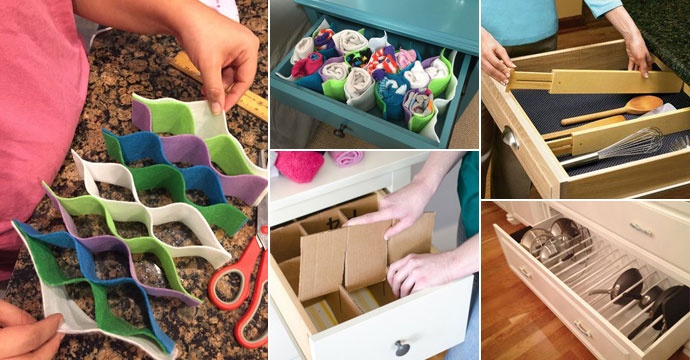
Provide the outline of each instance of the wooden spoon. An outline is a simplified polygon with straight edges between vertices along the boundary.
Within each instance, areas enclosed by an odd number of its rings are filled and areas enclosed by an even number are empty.
[[[544,140],[549,140],[570,135],[574,132],[597,127],[611,124],[625,121],[625,117],[622,115],[619,115],[610,117],[598,120],[579,126],[572,128],[560,131],[549,133],[542,135]]]
[[[629,114],[643,114],[656,108],[663,105],[663,100],[658,97],[649,95],[645,95],[643,96],[638,96],[631,99],[624,107],[591,114],[585,115],[564,119],[560,122],[563,126],[570,125],[582,122],[626,113]]]

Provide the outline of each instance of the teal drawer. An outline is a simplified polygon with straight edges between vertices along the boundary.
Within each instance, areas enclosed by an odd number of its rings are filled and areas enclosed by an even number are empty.
[[[282,103],[343,131],[346,136],[355,136],[382,148],[447,148],[453,128],[454,123],[478,89],[478,70],[477,57],[459,51],[455,59],[453,72],[458,79],[455,96],[449,104],[446,112],[438,116],[435,128],[440,143],[408,130],[404,122],[390,122],[383,119],[381,111],[376,107],[368,112],[365,112],[306,88],[296,85],[292,81],[284,79],[278,75],[289,76],[292,68],[290,61],[291,53],[287,54],[272,72],[270,78],[271,97]],[[304,37],[308,37],[325,19],[336,33],[345,29],[358,30],[364,28],[366,38],[383,36],[384,31],[365,24],[360,24],[329,15],[321,15]],[[443,47],[414,39],[387,30],[389,43],[395,47],[412,48],[416,49],[423,59],[439,55]]]

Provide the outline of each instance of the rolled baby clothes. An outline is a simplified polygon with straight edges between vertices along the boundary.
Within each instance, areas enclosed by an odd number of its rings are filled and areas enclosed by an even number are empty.
[[[417,52],[413,49],[405,50],[401,48],[395,55],[397,64],[400,69],[405,69],[416,61],[419,60],[417,56]]]
[[[347,62],[351,67],[356,68],[366,67],[368,64],[371,57],[371,52],[369,48],[349,53],[344,56],[345,62]]]
[[[298,42],[295,47],[292,55],[290,61],[293,65],[298,61],[307,58],[314,50],[314,40],[310,37],[305,37]]]
[[[294,65],[291,74],[296,80],[314,73],[323,65],[324,59],[323,55],[315,52],[310,54],[307,58],[297,61]]]
[[[286,177],[296,183],[307,183],[312,181],[323,164],[324,162],[324,158],[320,153],[312,151],[279,151],[275,164],[276,168]]]
[[[439,56],[423,60],[421,64],[431,79],[427,88],[433,92],[434,97],[440,97],[445,90],[451,78],[451,63],[444,56],[445,48]]]
[[[362,68],[353,67],[350,71],[345,83],[344,88],[346,99],[348,105],[364,111],[370,111],[375,105],[375,100],[376,100],[374,87],[375,83],[368,71]]]
[[[336,48],[341,55],[344,55],[351,52],[358,51],[368,48],[368,41],[364,35],[357,31],[347,29],[339,32],[333,35],[332,39],[334,43]]]
[[[364,151],[330,151],[328,152],[336,167],[342,168],[354,165],[358,163],[363,159],[364,155]]]
[[[403,101],[403,109],[405,113],[405,119],[407,123],[408,129],[414,132],[420,132],[432,118],[434,114],[433,99],[433,95],[431,91],[425,88],[426,89],[413,89],[407,92]]]
[[[383,79],[376,84],[375,88],[377,99],[377,105],[384,115],[384,119],[391,121],[404,121],[404,113],[402,103],[406,94],[409,89],[409,83],[403,75],[395,74],[385,73]]]
[[[320,29],[322,30],[317,30],[313,36],[314,40],[314,45],[317,50],[324,50],[334,48],[335,44],[332,38],[334,34],[333,30],[329,29]]]
[[[396,74],[399,69],[396,62],[395,53],[393,46],[387,46],[374,53],[367,67],[367,69],[374,79],[376,81],[381,81],[384,77],[386,73],[392,74]]]
[[[318,72],[322,80],[322,86],[324,95],[340,101],[345,101],[346,97],[344,88],[347,76],[350,69],[349,65],[343,61],[343,56],[335,57],[327,60]]]
[[[429,85],[430,79],[429,75],[422,66],[420,61],[415,61],[413,66],[408,70],[403,73],[404,77],[409,81],[411,89],[418,89],[425,88]]]
[[[390,46],[390,43],[388,43],[386,30],[385,32],[384,30],[384,36],[379,38],[370,38],[369,41],[369,49],[374,53],[383,48],[387,46]]]
[[[425,70],[429,75],[431,79],[435,79],[447,77],[449,73],[448,68],[445,63],[444,63],[439,59],[441,58],[437,58],[431,62],[431,63]]]

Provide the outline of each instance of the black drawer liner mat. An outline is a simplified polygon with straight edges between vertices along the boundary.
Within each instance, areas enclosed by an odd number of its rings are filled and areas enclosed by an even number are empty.
[[[544,134],[578,126],[583,124],[576,124],[564,127],[560,125],[561,119],[623,107],[632,98],[639,95],[630,94],[550,94],[545,90],[512,90],[513,94],[540,134]],[[606,159],[590,164],[567,170],[568,175],[573,176],[607,168],[646,158],[663,154],[671,151],[671,145],[674,139],[690,135],[690,130],[671,134],[665,135],[662,149],[657,152],[650,154],[612,158]],[[690,98],[684,92],[673,94],[655,94],[666,103],[670,103],[678,109],[690,107]],[[570,154],[558,157],[559,161],[571,158]],[[625,114],[626,119],[630,120],[639,116]]]

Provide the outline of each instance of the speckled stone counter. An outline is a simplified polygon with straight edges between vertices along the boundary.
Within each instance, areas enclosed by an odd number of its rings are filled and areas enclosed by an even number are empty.
[[[200,85],[167,64],[181,49],[173,37],[165,36],[143,36],[114,30],[97,35],[89,56],[90,68],[89,89],[85,106],[71,146],[86,160],[98,162],[115,162],[107,154],[101,131],[103,127],[119,135],[129,134],[138,130],[131,125],[131,92],[150,98],[171,97],[185,101],[202,100]],[[175,258],[183,287],[205,302],[195,308],[189,307],[174,299],[150,297],[154,316],[163,330],[177,343],[180,359],[267,359],[267,348],[245,349],[234,339],[234,326],[249,306],[249,299],[238,309],[227,312],[218,310],[207,298],[207,285],[214,271],[211,265],[201,258]],[[147,358],[146,354],[136,347],[102,335],[68,335],[63,340],[56,359],[90,359]],[[7,301],[19,306],[38,318],[43,318],[42,300],[38,279],[26,248],[20,252],[7,292]],[[258,72],[251,91],[267,98],[267,64],[268,58],[267,1],[237,0],[241,21],[261,39]],[[236,106],[228,115],[228,129],[244,146],[249,157],[256,163],[260,150],[267,149],[268,124]],[[224,246],[237,260],[256,231],[254,209],[230,198],[232,204],[249,216],[250,221],[232,237],[214,227],[214,232]],[[137,326],[144,325],[140,304],[131,299],[132,289],[125,287],[113,287],[108,289],[109,301],[115,314]],[[51,187],[59,196],[72,197],[87,194],[69,154]],[[66,229],[58,212],[45,196],[28,222],[43,233]],[[134,257],[137,277],[147,285],[169,287],[153,256],[138,256]],[[154,231],[161,240],[176,246],[198,244],[187,227],[173,222],[156,227]],[[95,257],[100,278],[114,278],[126,273],[126,262],[117,256],[107,253]],[[81,236],[108,234],[104,218],[97,216],[81,216],[75,218]],[[93,318],[93,298],[88,285],[68,285],[68,291],[77,304]],[[63,272],[71,276],[79,274],[75,251],[53,248]],[[250,325],[246,335],[251,339],[267,329],[267,295],[264,291],[264,299],[257,315]],[[138,192],[144,203],[149,206],[160,206],[173,202],[167,191]],[[119,233],[126,237],[146,235],[146,228],[140,223],[116,223]],[[99,184],[102,197],[124,200],[133,199],[126,189]],[[239,281],[233,279],[219,283],[220,296],[229,299]],[[198,194],[187,192],[190,199],[200,204],[205,200]],[[258,263],[250,283],[253,289]]]
[[[636,0],[624,0],[624,5],[640,29],[647,43],[648,49],[683,79],[685,83],[690,83],[690,0],[670,0],[658,1]]]

